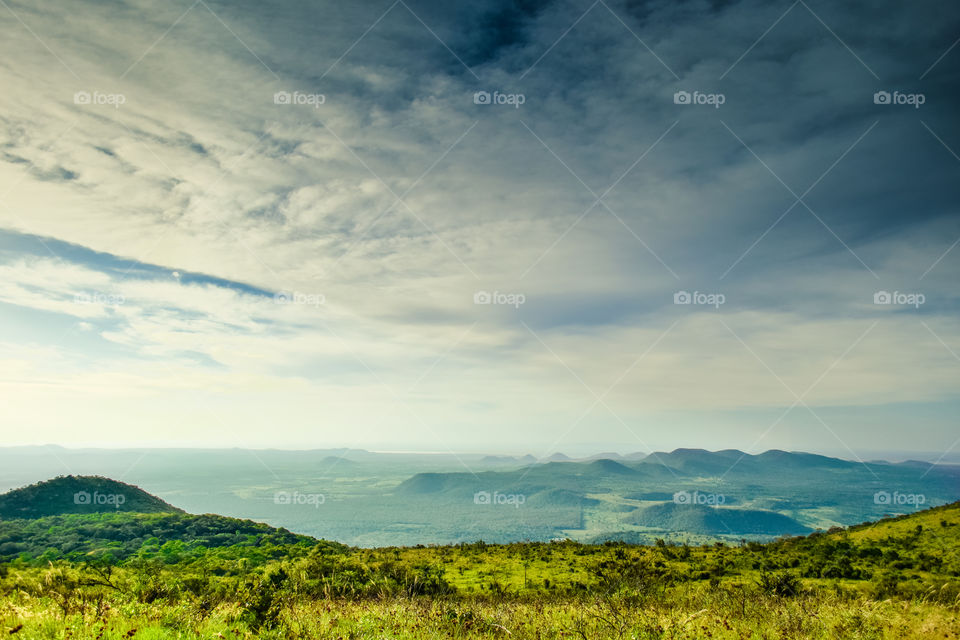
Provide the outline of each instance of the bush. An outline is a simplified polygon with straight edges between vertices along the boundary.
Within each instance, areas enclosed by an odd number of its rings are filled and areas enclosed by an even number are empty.
[[[763,593],[780,597],[794,597],[800,595],[803,590],[802,583],[799,577],[793,574],[786,572],[779,572],[774,574],[766,573],[761,574],[760,580],[758,584]]]

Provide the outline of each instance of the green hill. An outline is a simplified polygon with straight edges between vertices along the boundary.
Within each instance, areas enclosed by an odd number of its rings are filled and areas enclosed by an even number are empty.
[[[536,493],[526,499],[525,504],[529,507],[576,507],[593,506],[600,503],[598,500],[587,498],[580,494],[571,491],[560,489],[548,489]]]
[[[617,475],[634,476],[639,475],[638,471],[627,466],[621,463],[608,458],[601,458],[587,464],[588,473],[613,474]]]
[[[397,486],[397,492],[403,494],[419,495],[437,493],[458,488],[468,491],[472,489],[471,477],[467,474],[427,472],[415,474]],[[470,486],[465,486],[468,482]]]
[[[99,476],[70,476],[59,477],[10,491],[0,495],[0,519],[38,518],[52,515],[115,512],[158,513],[177,513],[183,511],[135,486]]]
[[[0,562],[21,558],[27,561],[63,558],[78,560],[96,556],[108,556],[118,561],[136,555],[161,555],[167,562],[202,556],[209,549],[231,549],[229,555],[263,561],[271,557],[267,550],[280,549],[279,555],[286,555],[292,548],[322,545],[345,549],[344,545],[323,542],[262,523],[211,514],[193,515],[175,507],[135,486],[98,476],[62,476],[0,494]]]
[[[909,514],[882,519],[878,521],[864,523],[852,526],[844,530],[843,535],[857,542],[882,540],[925,532],[943,544],[952,546],[956,553],[960,556],[960,501]]]
[[[756,510],[691,504],[662,503],[638,509],[625,517],[625,522],[635,525],[659,529],[664,531],[719,535],[730,534],[782,535],[794,535],[807,532],[809,529],[790,517],[771,511]]]

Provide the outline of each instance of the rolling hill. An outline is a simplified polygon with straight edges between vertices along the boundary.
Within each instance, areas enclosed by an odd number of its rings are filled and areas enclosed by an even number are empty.
[[[0,495],[0,519],[38,518],[51,515],[114,512],[158,513],[183,513],[179,509],[135,486],[99,476],[72,476],[63,476],[10,491]]]
[[[531,507],[580,507],[593,506],[599,504],[598,500],[587,498],[577,493],[561,489],[547,489],[536,493],[527,498],[525,504]]]
[[[297,545],[313,547],[321,541],[262,523],[212,514],[198,515],[189,514],[134,486],[99,476],[63,476],[8,492],[0,496],[0,562],[18,557],[87,559],[92,556],[108,555],[117,561],[146,550],[150,553],[179,556],[194,550],[228,547],[255,552],[272,547]],[[344,547],[335,543],[323,543],[338,548]]]
[[[790,517],[771,511],[689,504],[676,504],[669,502],[638,509],[625,517],[625,522],[634,525],[675,532],[684,532],[709,535],[751,534],[769,536],[796,535],[809,532],[809,529]]]
[[[640,475],[640,472],[617,461],[607,458],[601,458],[588,463],[587,462],[586,469],[588,473],[611,474],[615,474],[629,476],[635,476]]]

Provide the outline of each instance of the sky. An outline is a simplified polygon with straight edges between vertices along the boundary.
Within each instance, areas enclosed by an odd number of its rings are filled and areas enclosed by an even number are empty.
[[[960,179],[960,8],[940,3],[578,0],[449,2],[414,0],[364,2],[0,0],[0,407],[5,445],[270,447],[535,453],[662,450],[677,447],[809,450],[855,458],[876,450],[956,453],[960,410]]]

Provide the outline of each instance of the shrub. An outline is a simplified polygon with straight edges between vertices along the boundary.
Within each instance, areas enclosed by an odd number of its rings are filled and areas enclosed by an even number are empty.
[[[766,572],[761,575],[758,585],[763,593],[780,597],[794,597],[800,595],[803,589],[801,580],[795,575],[789,572],[767,573]]]

